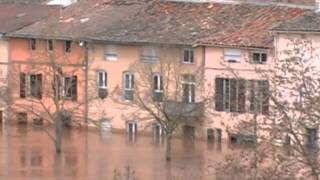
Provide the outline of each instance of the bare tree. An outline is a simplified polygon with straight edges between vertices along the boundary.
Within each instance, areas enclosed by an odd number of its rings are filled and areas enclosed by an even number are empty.
[[[124,75],[124,83],[122,89],[120,86],[111,96],[119,102],[126,104],[128,100],[131,101],[130,106],[136,109],[135,115],[137,119],[148,127],[151,125],[158,124],[163,131],[166,139],[166,160],[171,161],[171,142],[175,133],[178,134],[178,129],[182,127],[182,125],[193,125],[201,123],[203,114],[203,99],[200,95],[202,90],[202,84],[201,80],[202,70],[200,65],[196,62],[192,65],[183,65],[177,53],[168,53],[169,48],[165,47],[158,47],[159,56],[149,57],[141,57],[147,59],[138,60],[138,62],[131,65],[127,74]],[[127,83],[130,81],[129,86]],[[124,102],[121,100],[126,99]]]

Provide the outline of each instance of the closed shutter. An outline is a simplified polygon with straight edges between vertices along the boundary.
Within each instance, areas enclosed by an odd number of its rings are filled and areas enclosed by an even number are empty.
[[[222,78],[216,78],[215,81],[215,110],[218,111],[223,111],[223,83],[224,79]]]
[[[237,90],[238,92],[237,87],[237,79],[231,79],[230,84],[231,82],[230,87],[230,112],[237,112]]]
[[[20,73],[20,96],[21,98],[25,98],[26,96],[26,74],[24,73]]]
[[[72,83],[71,90],[72,100],[75,101],[77,100],[77,76],[72,76]]]
[[[61,96],[61,77],[60,79],[59,75],[55,75],[53,85],[54,97],[58,99],[56,100],[60,100]]]
[[[239,79],[238,84],[238,112],[243,113],[246,111],[246,104],[245,106],[246,98],[246,80],[242,79]]]
[[[263,100],[262,98],[262,114],[267,115],[269,114],[269,85],[268,81],[263,81],[262,96]]]
[[[36,82],[37,86],[37,98],[41,99],[42,97],[42,74],[37,74],[36,76],[36,80],[37,84]]]

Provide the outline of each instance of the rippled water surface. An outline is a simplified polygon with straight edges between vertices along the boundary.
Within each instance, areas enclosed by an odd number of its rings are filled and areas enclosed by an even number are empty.
[[[0,179],[109,179],[113,179],[115,171],[126,173],[130,172],[136,179],[143,180],[167,180],[172,179],[176,180],[183,179],[213,179],[213,166],[218,162],[222,160],[225,155],[231,151],[226,145],[222,144],[202,142],[193,142],[186,140],[175,139],[173,142],[173,158],[171,163],[167,163],[164,159],[164,141],[152,137],[144,136],[139,136],[130,139],[124,134],[115,134],[101,133],[96,131],[74,130],[66,131],[63,136],[63,153],[59,156],[55,155],[53,143],[48,134],[43,130],[31,127],[23,127],[10,126],[0,131]]]

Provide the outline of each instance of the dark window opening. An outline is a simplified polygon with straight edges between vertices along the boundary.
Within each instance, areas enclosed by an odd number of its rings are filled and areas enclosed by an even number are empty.
[[[138,131],[137,127],[137,123],[135,122],[127,122],[127,132],[129,135],[133,135],[137,134],[137,129]]]
[[[30,49],[32,50],[36,50],[36,39],[30,39],[29,44]]]
[[[71,52],[71,41],[65,41],[64,44],[64,52]]]
[[[215,140],[214,129],[207,129],[207,140],[210,141],[214,141]]]
[[[33,119],[33,125],[36,126],[43,126],[43,118],[37,118]]]
[[[318,137],[318,129],[314,128],[306,128],[306,146],[309,148],[316,148],[318,145],[318,141],[317,143]]]
[[[53,40],[47,40],[47,50],[49,51],[53,51]]]
[[[195,140],[195,127],[187,125],[185,125],[183,129],[184,136],[189,139],[194,140]]]
[[[216,129],[216,133],[217,141],[220,142],[222,141],[222,130],[220,129]]]

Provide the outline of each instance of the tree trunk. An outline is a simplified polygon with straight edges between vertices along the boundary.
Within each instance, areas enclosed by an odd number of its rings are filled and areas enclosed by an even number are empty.
[[[57,115],[54,122],[55,130],[55,149],[57,154],[60,154],[61,152],[62,137],[63,127],[63,120],[60,114],[61,113],[57,113],[60,115]]]
[[[166,137],[166,155],[165,153],[166,159],[167,161],[171,161],[171,149],[172,139],[172,135],[170,134],[169,133]]]

